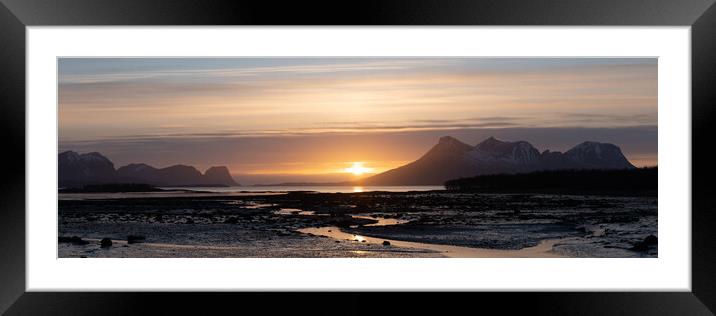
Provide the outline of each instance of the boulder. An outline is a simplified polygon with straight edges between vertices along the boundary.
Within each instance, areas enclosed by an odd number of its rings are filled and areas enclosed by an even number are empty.
[[[89,244],[89,242],[80,238],[81,237],[75,236],[69,237],[63,236],[58,237],[58,242],[63,243],[71,243],[75,245],[84,245]]]
[[[102,248],[107,248],[112,246],[112,240],[109,238],[103,238],[100,242],[101,249]]]
[[[658,244],[658,240],[656,236],[652,235],[649,235],[642,241],[636,243],[631,249],[631,250],[638,251],[645,251],[650,250],[648,249],[655,246]]]
[[[144,242],[146,238],[144,236],[134,235],[129,235],[128,234],[127,239],[128,244],[139,243]]]

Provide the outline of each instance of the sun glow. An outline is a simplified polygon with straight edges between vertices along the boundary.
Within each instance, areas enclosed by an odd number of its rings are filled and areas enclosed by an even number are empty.
[[[344,169],[345,172],[350,173],[357,176],[365,174],[373,171],[373,168],[369,168],[365,167],[363,162],[353,162],[352,166]]]

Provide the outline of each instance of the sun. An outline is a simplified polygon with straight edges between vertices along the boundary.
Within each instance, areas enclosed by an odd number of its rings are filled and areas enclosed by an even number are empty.
[[[344,169],[345,172],[350,173],[357,176],[363,175],[363,174],[371,172],[374,169],[365,167],[363,162],[353,162],[351,167],[347,168]]]

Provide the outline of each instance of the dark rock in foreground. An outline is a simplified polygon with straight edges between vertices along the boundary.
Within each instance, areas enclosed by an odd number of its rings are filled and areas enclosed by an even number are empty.
[[[68,237],[64,236],[60,236],[58,239],[59,244],[60,243],[71,243],[77,245],[84,245],[89,244],[89,242],[80,238],[81,237],[76,236]]]
[[[146,238],[143,236],[132,235],[128,235],[127,238],[127,242],[130,244],[144,242]]]
[[[107,248],[112,246],[113,243],[111,239],[109,238],[103,238],[100,242],[100,246],[103,248]]]
[[[658,238],[657,237],[653,235],[648,235],[643,241],[636,243],[632,249],[632,250],[637,251],[645,251],[649,250],[649,248],[657,246],[658,242]]]

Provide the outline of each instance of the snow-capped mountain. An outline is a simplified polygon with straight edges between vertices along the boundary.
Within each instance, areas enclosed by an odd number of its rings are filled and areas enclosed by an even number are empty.
[[[96,152],[81,154],[71,151],[66,151],[58,155],[58,175],[61,183],[98,183],[108,181],[116,177],[116,173],[114,168],[114,164],[107,158]]]
[[[118,183],[142,183],[161,186],[183,186],[220,185],[233,186],[238,185],[230,175],[228,168],[222,166],[208,168],[204,174],[192,166],[176,165],[164,168],[157,168],[142,163],[130,164],[115,170],[114,165],[111,161],[99,153],[78,154],[72,151],[67,151],[58,155],[59,178],[59,186],[64,187],[79,186],[87,184]]]
[[[614,169],[635,168],[623,155],[619,147],[615,145],[607,143],[589,142],[584,142],[563,153],[563,159],[565,164],[573,164],[575,168],[596,169]]]
[[[593,142],[585,142],[576,146],[564,153],[547,151],[541,153],[533,146],[525,141],[510,142],[497,140],[492,136],[473,147],[454,138],[447,136],[441,138],[437,144],[418,160],[408,164],[362,180],[361,184],[372,185],[440,185],[448,180],[485,174],[520,173],[542,170],[567,169],[628,169],[634,167],[624,156],[619,148],[613,144]]]
[[[526,141],[510,142],[499,141],[493,137],[491,137],[476,145],[471,151],[471,156],[478,160],[487,161],[501,161],[516,164],[530,164],[538,161],[540,155],[539,151]]]

